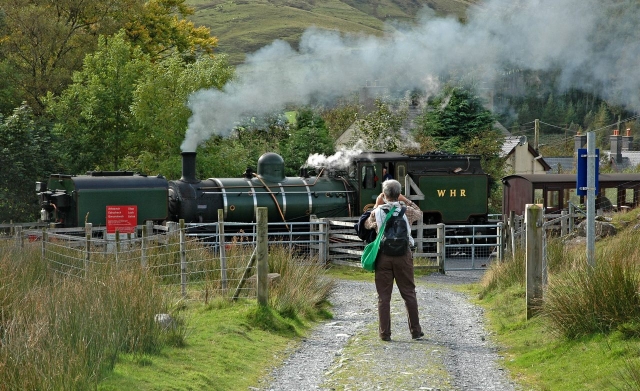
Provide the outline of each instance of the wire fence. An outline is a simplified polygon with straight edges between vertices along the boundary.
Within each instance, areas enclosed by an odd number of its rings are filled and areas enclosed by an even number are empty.
[[[12,235],[18,246],[23,246],[28,242],[40,243],[42,260],[56,273],[77,278],[85,278],[93,273],[98,273],[105,269],[127,270],[133,268],[141,268],[155,277],[164,287],[174,290],[184,298],[203,300],[216,296],[234,298],[256,298],[256,274],[255,265],[257,236],[255,224],[222,223],[179,226],[175,223],[165,226],[152,225],[140,226],[131,234],[106,233],[103,227],[95,229],[89,224],[83,229],[23,229],[18,225]],[[294,258],[298,264],[311,264],[319,262],[318,252],[320,240],[317,230],[309,231],[309,224],[287,224],[286,228],[281,224],[269,224],[268,233],[269,253]]]

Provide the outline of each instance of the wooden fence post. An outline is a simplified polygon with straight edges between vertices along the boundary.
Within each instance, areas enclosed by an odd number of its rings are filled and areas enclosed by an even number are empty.
[[[445,261],[446,257],[445,250],[446,249],[445,244],[445,224],[439,223],[437,226],[437,242],[436,246],[437,258],[438,266],[440,273],[445,274]]]
[[[90,260],[91,256],[91,250],[92,228],[92,223],[85,223],[85,245],[84,264],[85,278],[89,277]]]
[[[227,279],[227,266],[226,247],[225,240],[224,217],[224,212],[221,208],[218,211],[218,232],[220,251],[221,277],[221,287],[223,292],[226,292],[228,283]]]
[[[18,225],[15,228],[15,237],[18,248],[23,248],[24,246],[24,242],[22,232],[22,226]]]
[[[147,265],[147,257],[148,239],[149,225],[147,220],[147,224],[142,226],[141,250],[141,267],[142,269],[146,269]]]
[[[535,315],[542,301],[543,289],[543,253],[542,249],[543,241],[543,210],[539,205],[531,204],[527,204],[525,217],[526,231],[526,288],[527,320]]]
[[[263,306],[268,306],[268,273],[269,269],[268,262],[268,209],[265,207],[258,207],[257,210],[257,289],[258,303]]]
[[[115,259],[116,267],[119,268],[119,256],[121,243],[120,242],[120,234],[119,230],[116,230],[115,235]]]
[[[180,263],[181,287],[182,298],[186,298],[187,294],[186,288],[187,280],[187,272],[186,249],[186,243],[185,224],[184,219],[180,219],[179,222],[180,231],[179,234],[179,241]]]
[[[561,236],[567,235],[569,233],[568,228],[568,216],[567,211],[563,210],[561,212]]]
[[[515,249],[516,244],[515,237],[515,226],[516,222],[515,215],[515,211],[510,211],[509,216],[509,234],[511,255],[515,254],[516,248]]]
[[[48,239],[47,236],[47,229],[48,228],[44,227],[42,229],[42,241],[41,254],[41,258],[43,262],[46,260],[46,244]]]
[[[497,254],[497,258],[498,262],[502,262],[504,259],[504,247],[505,247],[504,243],[505,243],[504,239],[506,234],[506,230],[504,228],[504,223],[500,221],[497,225],[497,249],[496,247]]]
[[[318,219],[318,233],[319,231],[318,240],[318,247],[319,251],[318,258],[320,264],[326,265],[328,261],[329,249],[329,227],[330,223],[326,218]]]

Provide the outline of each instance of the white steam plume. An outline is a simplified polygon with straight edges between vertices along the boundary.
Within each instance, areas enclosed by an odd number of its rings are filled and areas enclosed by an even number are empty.
[[[352,148],[344,147],[339,147],[337,152],[333,155],[327,156],[323,154],[311,154],[308,158],[304,166],[307,167],[316,167],[339,168],[345,168],[349,166],[353,157],[362,153],[364,144],[363,140],[359,140]]]
[[[378,84],[399,89],[428,88],[423,80],[446,73],[468,74],[472,72],[484,82],[491,83],[503,69],[559,70],[563,88],[582,88],[596,93],[628,108],[637,108],[640,104],[640,6],[637,0],[489,0],[469,9],[465,25],[452,18],[438,18],[425,12],[417,26],[393,26],[385,37],[353,36],[311,29],[304,33],[297,52],[284,42],[276,41],[249,56],[245,64],[238,68],[238,78],[219,90],[202,90],[190,95],[188,105],[193,112],[181,150],[192,151],[213,134],[227,135],[244,113],[261,114],[281,109],[288,103],[305,104],[317,101],[328,101],[357,90],[373,80],[378,80]],[[607,23],[613,16],[617,18],[615,23]]]

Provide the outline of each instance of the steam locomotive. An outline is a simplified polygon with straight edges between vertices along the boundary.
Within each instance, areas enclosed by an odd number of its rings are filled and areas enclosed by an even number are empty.
[[[36,182],[41,208],[41,220],[57,227],[82,227],[86,223],[92,223],[94,227],[109,225],[109,208],[126,206],[136,211],[131,217],[139,226],[150,220],[156,223],[183,220],[187,223],[210,223],[218,221],[218,210],[222,210],[224,221],[245,223],[256,222],[256,207],[267,207],[269,222],[308,221],[311,215],[318,217],[357,217],[369,205],[373,205],[382,188],[382,173],[383,167],[403,184],[403,193],[422,209],[425,223],[466,224],[482,224],[487,222],[489,185],[489,177],[481,168],[479,156],[438,153],[419,155],[408,155],[392,152],[365,152],[351,157],[347,163],[341,166],[326,165],[303,169],[298,177],[285,177],[284,172],[284,160],[276,153],[266,153],[259,158],[256,173],[250,168],[239,178],[211,178],[203,180],[196,178],[196,152],[183,152],[182,157],[182,177],[178,180],[168,180],[162,176],[147,176],[129,172],[115,172],[93,171],[79,176],[57,174],[51,175],[46,182]]]

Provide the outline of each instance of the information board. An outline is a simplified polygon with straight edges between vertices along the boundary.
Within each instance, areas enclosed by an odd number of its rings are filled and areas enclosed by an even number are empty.
[[[112,234],[117,231],[123,234],[134,233],[136,232],[137,220],[138,216],[137,205],[108,205],[106,208],[106,217],[107,233]]]

